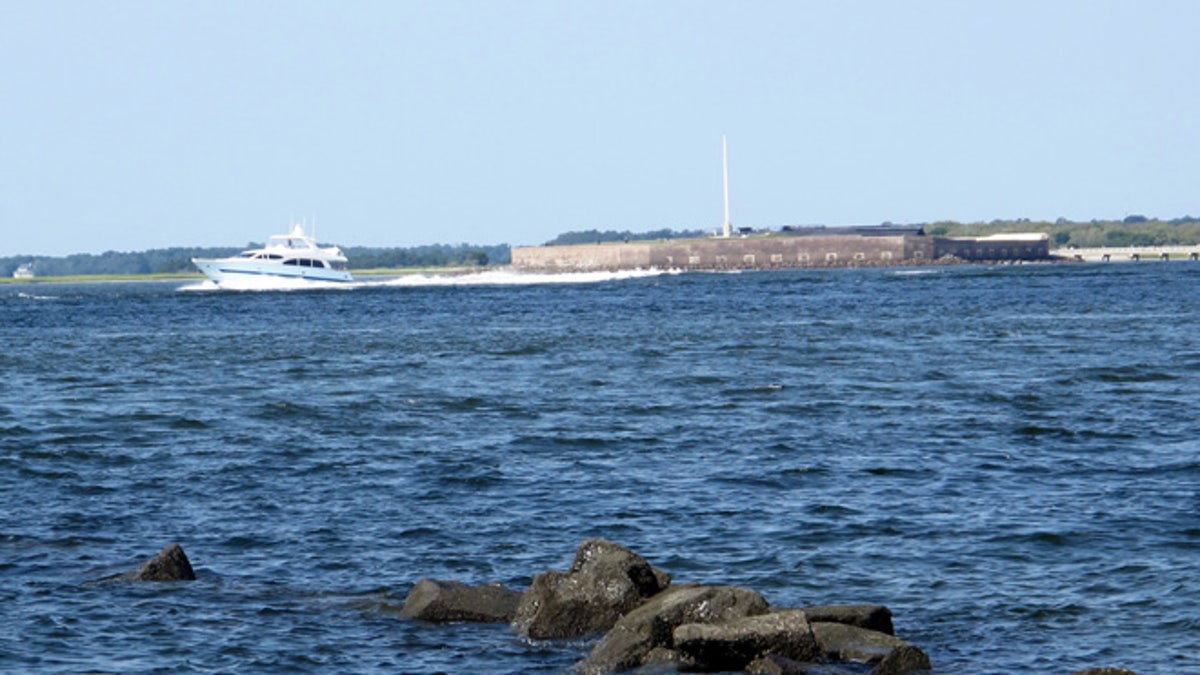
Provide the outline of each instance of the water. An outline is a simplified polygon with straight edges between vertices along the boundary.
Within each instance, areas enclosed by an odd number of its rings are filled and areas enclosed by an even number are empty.
[[[428,626],[395,616],[410,586],[422,576],[524,588],[539,571],[566,568],[580,540],[598,535],[632,548],[681,581],[739,584],[760,591],[776,606],[869,602],[891,607],[899,635],[929,652],[938,673],[1066,672],[1090,666],[1124,666],[1146,675],[1200,670],[1200,448],[1195,407],[1200,397],[1200,264],[1176,263],[662,275],[537,283],[500,276],[362,284],[342,290],[246,293],[182,292],[178,283],[1,286],[0,294],[0,670],[52,672],[566,672],[589,648],[588,640],[530,643],[497,626]],[[195,583],[156,585],[86,583],[133,568],[170,541],[182,543],[200,577]]]

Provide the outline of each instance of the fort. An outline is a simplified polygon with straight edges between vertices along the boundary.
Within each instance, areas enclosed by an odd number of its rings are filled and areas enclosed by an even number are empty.
[[[723,270],[760,270],[819,267],[853,267],[919,265],[973,262],[1005,263],[1052,260],[1047,233],[1021,233],[969,238],[929,237],[923,228],[885,225],[856,227],[786,226],[777,231],[756,231],[748,227],[734,231],[730,220],[726,137],[722,135],[722,166],[724,218],[720,233],[706,238],[511,248],[511,266],[518,270],[543,272],[610,271],[634,269]]]
[[[862,227],[785,227],[778,231],[756,232],[742,231],[736,236],[716,236],[708,238],[605,243],[511,248],[512,266],[519,270],[545,272],[650,269],[710,270],[714,271],[923,265],[953,263],[993,263],[1046,262],[1062,259],[1051,255],[1048,235],[1043,233],[1018,233],[969,238],[936,237],[927,235],[921,227],[866,226]]]

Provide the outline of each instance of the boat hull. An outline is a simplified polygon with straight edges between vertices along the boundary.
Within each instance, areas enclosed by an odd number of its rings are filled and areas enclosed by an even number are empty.
[[[307,267],[277,264],[264,264],[260,262],[237,259],[193,259],[193,264],[213,282],[220,285],[247,279],[280,279],[303,282],[326,283],[352,282],[353,278],[349,271],[325,268]]]

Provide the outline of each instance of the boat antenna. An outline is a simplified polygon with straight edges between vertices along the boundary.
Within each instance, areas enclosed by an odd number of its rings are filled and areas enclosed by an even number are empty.
[[[729,214],[728,172],[727,163],[727,157],[726,138],[724,134],[722,136],[722,160],[723,182],[724,217],[722,229],[723,236],[728,239],[732,234],[732,227]]]

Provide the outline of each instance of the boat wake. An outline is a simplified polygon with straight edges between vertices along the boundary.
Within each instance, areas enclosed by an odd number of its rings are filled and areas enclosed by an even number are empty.
[[[19,292],[17,295],[18,299],[40,301],[51,301],[61,299],[57,296],[43,295],[31,294],[23,292]]]
[[[323,282],[263,277],[253,277],[226,280],[219,285],[209,280],[180,287],[178,291],[193,292],[237,291],[284,291],[333,289],[348,290],[364,288],[459,286],[512,286],[554,284],[585,284],[679,274],[680,270],[634,270],[567,273],[533,273],[508,270],[492,270],[474,273],[458,274],[418,274],[383,279],[361,280],[350,282]]]
[[[395,287],[422,286],[512,286],[548,284],[580,284],[593,283],[659,276],[667,274],[678,274],[677,270],[653,270],[636,270],[565,273],[540,273],[520,272],[509,270],[493,270],[475,273],[436,275],[414,275],[373,282],[363,282],[371,286],[391,286]]]

